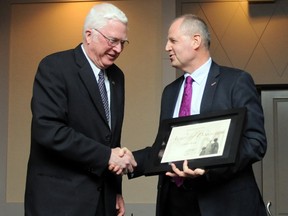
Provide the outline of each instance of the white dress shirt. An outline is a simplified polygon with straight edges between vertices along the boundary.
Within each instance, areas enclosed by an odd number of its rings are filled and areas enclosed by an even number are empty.
[[[203,94],[207,79],[209,71],[211,66],[212,60],[213,59],[209,58],[206,63],[205,63],[191,74],[190,74],[186,72],[184,75],[185,78],[180,89],[173,116],[174,118],[178,117],[182,99],[184,89],[185,81],[185,80],[187,76],[191,76],[192,77],[194,81],[192,84],[192,95],[191,106],[191,110],[190,115],[200,114],[200,108]]]
[[[91,60],[88,56],[83,46],[83,45],[82,43],[81,47],[90,65],[92,69],[97,82],[98,84],[99,74],[99,73],[101,69],[96,66]],[[107,93],[109,108],[110,110],[110,87],[108,78],[105,69],[104,72],[105,85]],[[111,127],[111,115],[109,115],[110,119],[109,120],[109,124]]]

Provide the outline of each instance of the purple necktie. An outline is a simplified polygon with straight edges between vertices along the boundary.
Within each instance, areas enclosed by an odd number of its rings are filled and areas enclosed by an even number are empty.
[[[192,84],[193,80],[191,76],[187,76],[185,82],[184,90],[183,95],[179,112],[179,117],[183,116],[187,116],[190,115],[191,108],[192,92]]]
[[[183,94],[180,108],[179,113],[179,117],[183,116],[187,116],[190,115],[191,111],[192,90],[192,84],[194,80],[193,80],[191,76],[187,76],[185,82],[184,90]],[[183,184],[184,180],[184,178],[177,176],[178,177],[173,177],[173,180],[177,186],[178,187],[179,187]]]

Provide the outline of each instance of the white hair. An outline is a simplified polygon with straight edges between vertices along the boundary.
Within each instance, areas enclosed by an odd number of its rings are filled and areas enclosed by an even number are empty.
[[[128,19],[124,13],[124,12],[120,10],[120,9],[113,5],[108,3],[102,3],[94,6],[90,11],[86,17],[83,30],[83,37],[85,37],[85,32],[87,29],[96,28],[96,29],[101,28],[105,26],[109,20],[116,20],[121,22],[126,25],[128,24]]]

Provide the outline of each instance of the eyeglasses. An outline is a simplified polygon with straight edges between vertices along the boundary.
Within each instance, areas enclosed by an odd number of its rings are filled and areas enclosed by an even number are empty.
[[[106,40],[109,46],[114,47],[118,45],[120,43],[122,48],[129,44],[129,41],[127,40],[121,40],[116,38],[110,37],[109,37],[105,35],[101,32],[98,30],[94,28],[93,29],[102,35]]]

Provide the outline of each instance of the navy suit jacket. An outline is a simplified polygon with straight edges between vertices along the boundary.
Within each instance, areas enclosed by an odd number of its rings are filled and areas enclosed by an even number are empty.
[[[90,216],[95,215],[100,192],[104,190],[106,201],[106,215],[111,216],[116,215],[116,193],[121,193],[121,178],[114,175],[107,171],[107,167],[112,148],[120,147],[121,130],[123,121],[124,105],[124,74],[115,64],[106,69],[110,85],[111,95],[111,129],[107,122],[96,79],[80,45],[76,48],[47,56],[40,62],[34,82],[31,106],[32,111],[31,150],[28,165],[25,199],[25,215],[47,215],[52,216],[62,215],[77,216],[81,215]]]
[[[255,180],[252,168],[253,163],[262,159],[266,151],[267,146],[264,125],[263,111],[260,103],[259,96],[254,84],[252,77],[247,73],[237,69],[220,66],[212,62],[201,103],[200,114],[243,107],[247,107],[247,114],[236,164],[230,167],[220,168],[215,168],[208,171],[203,177],[199,177],[192,185],[191,193],[195,193],[198,198],[199,205],[202,216],[218,215],[251,216],[265,215],[265,208]],[[160,121],[164,119],[172,118],[181,85],[184,79],[184,75],[165,87],[162,95],[161,106]],[[166,200],[169,187],[170,178],[164,175],[160,175],[158,183],[157,208],[156,216],[164,216],[165,212]],[[138,164],[133,177],[137,177],[143,174],[145,165],[145,161],[149,156],[151,148],[146,148],[133,153]]]

